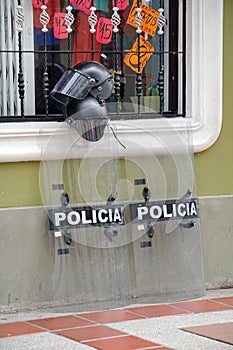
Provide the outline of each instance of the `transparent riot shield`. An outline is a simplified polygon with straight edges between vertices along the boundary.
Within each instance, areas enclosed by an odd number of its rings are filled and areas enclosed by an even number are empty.
[[[53,272],[53,294],[54,302],[75,303],[77,310],[99,309],[117,307],[137,302],[164,302],[199,297],[205,293],[202,258],[201,237],[192,148],[188,130],[172,128],[167,119],[161,119],[161,126],[156,133],[143,129],[136,120],[130,121],[136,135],[144,134],[144,143],[140,137],[127,138],[127,134],[113,132],[116,124],[119,131],[127,128],[127,121],[119,120],[113,123],[109,122],[103,137],[96,142],[91,142],[82,137],[78,131],[68,125],[60,125],[45,145],[41,145],[42,153],[40,172],[40,184],[42,197],[48,219],[48,232],[50,241]]]

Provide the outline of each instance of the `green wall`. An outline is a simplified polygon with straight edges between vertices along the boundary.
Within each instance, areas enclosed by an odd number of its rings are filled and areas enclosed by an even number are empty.
[[[0,163],[0,207],[30,206],[37,205],[41,204],[40,192],[39,187],[39,172],[40,162],[24,162],[20,163]]]
[[[226,195],[233,194],[233,99],[232,95],[233,87],[233,71],[232,67],[233,59],[233,46],[232,42],[233,34],[233,0],[224,0],[224,44],[223,99],[223,124],[220,136],[214,145],[206,151],[195,155],[195,161],[198,195],[203,196]],[[23,162],[21,163],[4,163],[0,164],[0,207],[29,206],[42,204],[39,186],[39,174],[40,162]]]
[[[195,161],[198,192],[199,196],[226,195],[233,194],[233,93],[233,71],[232,67],[233,59],[233,44],[232,40],[233,36],[233,0],[224,0],[224,29],[223,74],[223,123],[220,136],[214,145],[206,151],[195,155]],[[214,32],[213,34],[213,41],[214,39]]]

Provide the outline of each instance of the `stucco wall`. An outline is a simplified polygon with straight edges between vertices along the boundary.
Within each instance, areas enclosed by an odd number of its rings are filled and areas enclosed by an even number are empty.
[[[198,192],[199,196],[228,195],[233,193],[233,131],[233,100],[232,96],[233,76],[232,61],[233,63],[233,47],[232,43],[233,31],[233,0],[224,0],[224,29],[223,64],[223,122],[220,136],[214,145],[209,149],[201,153],[195,155],[195,159],[197,182]],[[213,34],[213,41],[214,39],[214,32]]]
[[[187,244],[191,239],[191,245],[198,232],[191,229],[184,232],[178,231],[166,237],[166,243],[161,240],[165,233],[158,231],[151,240],[152,247],[141,249],[137,241],[134,245],[135,255],[134,259],[130,258],[130,248],[126,245],[121,247],[114,252],[112,249],[97,249],[76,244],[72,247],[73,251],[70,255],[60,256],[56,254],[55,244],[56,240],[53,235],[49,234],[47,216],[43,207],[26,207],[0,210],[1,229],[0,266],[1,285],[0,292],[0,309],[11,308],[35,307],[51,303],[55,305],[62,300],[66,300],[67,295],[75,296],[75,300],[80,302],[89,296],[89,299],[114,296],[118,297],[118,290],[128,293],[134,292],[134,283],[141,281],[136,289],[150,291],[159,289],[164,283],[155,277],[156,284],[150,286],[147,280],[153,279],[153,271],[160,265],[161,272],[166,275],[171,273],[170,281],[178,281],[182,277],[179,271],[183,264],[174,266],[174,271],[172,272],[173,265],[169,265],[169,259],[175,263],[174,252],[174,243],[181,239],[179,247],[183,247],[184,234],[187,240],[186,245],[187,251],[178,250],[184,266],[192,262],[188,269],[189,275],[193,277],[197,268],[195,288],[197,286],[201,289],[202,272],[200,268],[200,260],[195,262],[195,255],[200,257],[195,243],[190,251]],[[201,197],[199,202],[200,208],[202,239],[202,246],[205,284],[207,288],[233,287],[233,276],[232,261],[233,241],[232,237],[233,227],[232,216],[233,196],[222,196],[218,197]],[[171,245],[173,254],[166,255],[167,249],[164,244]],[[187,293],[190,293],[190,282],[186,276]],[[137,266],[136,280],[132,279],[132,274]],[[163,296],[158,294],[158,301],[164,301]],[[164,250],[165,256],[158,256]],[[124,299],[124,295],[120,295],[120,299]],[[116,276],[122,276],[119,281]],[[128,285],[131,277],[131,287]],[[197,251],[193,256],[192,251]],[[175,272],[179,275],[174,277]],[[181,297],[185,297],[185,292]],[[157,263],[154,259],[158,259]]]

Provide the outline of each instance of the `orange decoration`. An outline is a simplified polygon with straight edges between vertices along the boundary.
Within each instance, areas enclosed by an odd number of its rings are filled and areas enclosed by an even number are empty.
[[[154,36],[156,32],[158,24],[158,17],[160,16],[160,12],[149,7],[141,3],[140,2],[140,6],[141,12],[140,13],[142,17],[143,22],[140,28],[142,31],[152,36]],[[128,17],[127,24],[128,24],[136,28],[137,28],[137,26],[134,21],[137,13],[136,11],[137,7],[137,0],[134,0],[131,10]]]
[[[138,41],[138,38],[137,38],[133,45],[131,49],[127,54],[124,59],[124,63],[130,67],[133,71],[138,72],[142,72],[147,62],[150,58],[154,51],[154,49],[150,42],[145,39],[141,34]],[[140,66],[139,68],[138,55],[138,51],[139,53],[138,46],[138,42],[140,43]]]

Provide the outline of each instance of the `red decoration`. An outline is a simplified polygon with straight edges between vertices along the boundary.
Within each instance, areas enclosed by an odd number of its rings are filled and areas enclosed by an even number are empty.
[[[129,2],[128,0],[112,0],[112,6],[115,7],[115,6],[119,8],[119,10],[123,10],[128,6]]]
[[[90,9],[92,1],[90,0],[70,0],[70,3],[74,6],[88,15],[91,13]]]
[[[54,15],[54,25],[53,23],[54,29],[54,37],[58,39],[65,39],[68,37],[67,26],[65,23],[64,18],[65,20],[66,13],[60,12],[56,12]]]
[[[45,1],[41,0],[32,0],[32,3],[35,8],[41,8],[42,5],[47,5],[48,4],[48,0],[43,0]]]
[[[98,25],[97,24],[96,39],[97,41],[102,44],[106,44],[110,43],[112,39],[113,25],[111,19],[105,18],[101,17],[103,18],[99,18]]]

